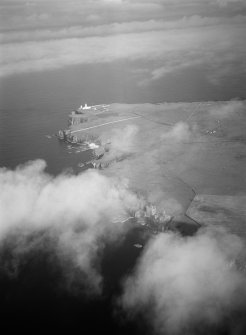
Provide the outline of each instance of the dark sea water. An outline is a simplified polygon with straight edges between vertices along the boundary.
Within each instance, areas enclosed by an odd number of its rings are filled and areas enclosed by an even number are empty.
[[[49,332],[59,334],[64,332],[70,334],[78,333],[83,334],[97,334],[102,331],[107,334],[148,334],[148,325],[144,323],[142,319],[127,320],[117,301],[121,293],[121,282],[127,273],[131,272],[141,251],[132,246],[139,232],[131,230],[120,246],[113,244],[105,245],[101,260],[100,268],[104,281],[101,295],[95,295],[87,294],[87,284],[80,279],[74,284],[75,289],[65,289],[63,280],[64,274],[54,251],[52,243],[46,239],[46,248],[37,249],[24,253],[18,260],[19,264],[18,275],[11,276],[16,259],[8,243],[1,245],[0,250],[0,303],[1,323],[2,329],[6,326],[10,334],[20,331],[30,334],[43,334]],[[15,246],[15,237],[10,245]],[[7,268],[9,272],[2,268]]]
[[[63,169],[71,166],[74,167],[77,163],[87,159],[88,153],[73,155],[69,154],[64,148],[55,138],[49,139],[45,136],[55,134],[60,129],[67,128],[68,113],[73,109],[78,107],[82,104],[86,103],[91,105],[104,103],[109,104],[115,102],[138,102],[140,98],[137,94],[132,93],[131,87],[129,84],[130,80],[124,71],[122,66],[115,67],[94,65],[93,67],[71,67],[60,70],[17,75],[1,79],[0,84],[0,166],[6,166],[12,168],[29,160],[40,158],[45,159],[48,165],[48,171],[52,173],[58,173]]]
[[[138,79],[132,71],[132,67],[129,63],[119,62],[118,63],[88,66],[72,66],[64,69],[26,74],[14,75],[0,80],[0,165],[12,168],[21,163],[38,158],[44,158],[48,164],[48,171],[55,173],[69,166],[76,166],[77,162],[83,160],[85,154],[71,157],[54,138],[50,140],[44,136],[53,134],[67,126],[67,116],[69,111],[85,103],[92,104],[109,104],[114,102],[133,103],[156,103],[166,101],[203,101],[216,99],[227,100],[237,96],[243,90],[243,84],[240,91],[236,86],[234,92],[230,87],[223,90],[224,94],[216,87],[211,87],[204,81],[204,77],[196,72],[192,75],[185,75],[181,78],[173,76],[165,78],[155,85],[143,87],[138,85]],[[197,83],[194,88],[194,75]]]
[[[41,78],[38,81],[36,76],[24,76],[4,80],[1,85],[0,124],[0,166],[13,168],[30,160],[41,158],[47,162],[47,170],[49,173],[56,174],[67,168],[72,168],[78,172],[77,166],[79,162],[87,161],[91,156],[91,152],[79,152],[78,147],[71,150],[54,136],[59,130],[67,127],[68,114],[70,110],[77,107],[85,101],[83,95],[76,97],[63,87],[60,91],[58,86],[48,82],[48,78]]]
[[[116,296],[120,294],[122,278],[132,269],[141,251],[132,245],[139,242],[138,232],[131,231],[122,245],[111,245],[105,246],[101,260],[100,270],[105,278],[102,295],[96,296],[87,295],[85,282],[78,283],[80,289],[75,293],[60,287],[63,280],[62,269],[51,242],[46,243],[48,248],[35,249],[17,258],[14,251],[17,246],[14,236],[11,242],[7,238],[0,246],[0,311],[3,328],[9,329],[2,334],[21,332],[33,334],[50,332],[57,333],[64,331],[69,334],[77,332],[81,334],[97,334],[104,331],[108,334],[137,334],[142,327],[135,321],[125,321],[123,314],[118,312],[115,303]],[[47,164],[47,172],[55,175],[67,169],[72,169],[74,173],[79,173],[78,163],[88,161],[92,155],[90,151],[80,151],[78,147],[69,148],[66,144],[59,141],[54,135],[60,129],[67,128],[67,119],[69,111],[83,103],[104,103],[109,101],[102,101],[94,100],[92,95],[73,84],[63,73],[55,73],[45,75],[25,75],[9,78],[1,82],[0,129],[0,166],[13,169],[29,160],[44,159]]]
[[[81,290],[76,293],[61,289],[62,270],[51,243],[47,243],[48,247],[28,252],[17,260],[14,252],[15,246],[15,240],[10,243],[7,239],[0,246],[0,310],[2,334],[10,334],[18,332],[34,334],[59,333],[63,332],[70,334],[151,334],[151,330],[146,322],[150,316],[145,316],[133,319],[127,319],[125,314],[119,308],[117,301],[122,289],[121,283],[127,274],[131,273],[143,249],[138,249],[133,246],[136,242],[144,244],[142,232],[132,229],[121,245],[106,245],[101,255],[100,270],[104,279],[102,295],[94,297],[86,294],[86,287],[81,282]],[[73,169],[74,173],[79,173],[78,163],[84,162],[90,159],[91,151],[82,152],[75,148],[69,148],[54,136],[59,130],[67,127],[68,112],[84,103],[93,104],[119,102],[157,102],[164,101],[166,97],[160,92],[154,96],[150,91],[150,95],[132,90],[126,72],[125,76],[120,69],[110,72],[106,65],[103,69],[95,67],[93,75],[85,69],[78,70],[76,67],[66,70],[15,76],[4,79],[0,84],[0,165],[13,169],[17,166],[30,160],[43,159],[47,162],[47,172],[55,175],[66,169]],[[120,80],[124,81],[121,86],[114,85]],[[19,265],[17,273],[15,267],[19,261]],[[142,94],[147,101],[140,99]],[[226,330],[220,334],[229,334]],[[170,95],[169,100],[175,101]],[[14,268],[15,276],[11,275]],[[6,267],[11,270],[6,273]]]

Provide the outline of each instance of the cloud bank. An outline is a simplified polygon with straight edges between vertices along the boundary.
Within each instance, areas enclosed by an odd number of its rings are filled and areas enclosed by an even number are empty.
[[[121,182],[113,179],[107,178],[94,171],[89,171],[80,175],[61,175],[57,177],[52,177],[44,172],[46,164],[41,159],[18,167],[14,171],[3,168],[0,171],[0,186],[1,190],[0,201],[0,242],[1,246],[11,235],[17,236],[19,240],[18,245],[15,249],[16,259],[27,250],[35,248],[35,235],[38,243],[43,232],[49,235],[55,246],[55,251],[62,264],[68,264],[68,268],[64,269],[65,275],[72,278],[76,271],[86,278],[85,284],[94,292],[100,292],[102,280],[99,269],[94,265],[98,260],[105,241],[114,241],[123,237],[128,228],[121,221],[128,216],[128,212],[138,208],[139,201],[135,195],[130,192],[125,182]],[[70,276],[66,272],[69,268]],[[33,235],[34,239],[27,238]]]
[[[164,140],[168,140],[178,142],[184,142],[188,141],[192,138],[194,139],[193,129],[189,129],[191,128],[187,123],[183,122],[177,122],[171,129],[171,130],[161,135],[161,139]],[[192,136],[193,134],[193,138]]]
[[[233,315],[239,311],[245,310],[246,286],[246,278],[236,269],[235,260],[243,250],[243,245],[238,237],[219,230],[202,230],[194,237],[184,239],[172,233],[161,234],[150,241],[133,274],[125,280],[123,297],[120,302],[130,317],[139,313],[144,313],[144,317],[148,319],[157,334],[211,334],[224,328],[232,331],[229,333],[244,334],[239,330],[245,327],[244,320],[233,319]]]
[[[219,107],[211,109],[209,112],[210,115],[216,118],[222,119],[229,118],[233,117],[239,113],[244,113],[244,108],[245,110],[244,104],[240,101],[231,101]]]
[[[14,255],[11,276],[18,275],[19,259],[30,251],[48,248],[44,236],[49,237],[57,257],[63,268],[64,276],[70,286],[75,281],[85,286],[89,294],[101,293],[103,280],[100,270],[100,261],[105,242],[120,241],[125,235],[129,227],[121,221],[129,215],[128,213],[142,208],[142,200],[130,191],[126,181],[104,176],[95,171],[88,171],[77,176],[64,174],[53,177],[44,172],[45,164],[41,159],[18,167],[14,171],[3,168],[0,171],[0,251],[4,244],[8,244],[12,235],[17,241],[12,251],[13,245],[9,244],[9,249]],[[170,232],[153,236],[145,246],[132,273],[127,275],[123,285],[123,293],[118,302],[130,318],[142,314],[157,334],[214,334],[225,330],[231,334],[244,334],[245,324],[241,315],[245,315],[246,287],[245,273],[239,272],[237,264],[245,251],[245,247],[239,237],[229,234],[222,230],[200,229],[196,236],[185,238]],[[158,189],[164,180],[158,179],[148,200],[154,203],[162,199],[161,205],[168,211],[179,204],[172,202],[171,194]],[[184,122],[171,129],[169,137],[176,136],[178,141],[186,139],[188,130]],[[137,128],[129,126],[125,140],[132,142]],[[147,182],[141,177],[141,184]],[[11,271],[10,267],[5,271]]]
[[[106,143],[110,143],[109,147],[109,151],[105,155],[105,159],[107,160],[116,159],[121,157],[125,155],[131,155],[134,151],[134,147],[136,144],[136,136],[139,130],[139,128],[135,125],[128,125],[120,129],[114,129],[110,131],[108,131],[101,136],[101,139],[102,143]],[[107,144],[106,145],[107,148]]]
[[[244,1],[223,0],[163,1],[138,1],[52,1],[48,2],[38,1],[27,2],[23,1],[4,2],[2,6],[2,27],[0,36],[2,43],[0,60],[1,70],[0,76],[4,77],[15,74],[65,68],[72,65],[104,64],[125,61],[132,65],[132,75],[139,73],[138,85],[149,85],[171,74],[180,74],[184,71],[197,70],[203,68],[206,74],[206,80],[213,85],[219,85],[223,80],[233,77],[245,76],[245,56],[246,52],[244,40],[246,21],[245,13],[246,9]],[[136,60],[141,62],[139,69]]]

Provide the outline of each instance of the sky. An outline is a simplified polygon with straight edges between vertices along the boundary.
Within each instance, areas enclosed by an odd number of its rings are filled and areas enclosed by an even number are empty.
[[[169,93],[163,97],[174,101],[176,92],[176,99],[195,100],[210,98],[224,100],[244,96],[246,84],[246,45],[245,41],[246,23],[246,0],[240,0],[83,0],[29,0],[1,0],[0,37],[2,44],[0,58],[1,67],[0,80],[16,75],[44,73],[56,70],[87,69],[87,77],[95,77],[99,67],[107,69],[103,75],[107,77],[107,72],[115,72],[114,85],[121,86],[130,86],[133,93],[126,93],[125,99],[134,100],[131,95],[139,96],[139,101],[149,91],[148,98],[156,97],[160,101],[162,90]],[[179,91],[183,91],[187,92],[182,95]]]

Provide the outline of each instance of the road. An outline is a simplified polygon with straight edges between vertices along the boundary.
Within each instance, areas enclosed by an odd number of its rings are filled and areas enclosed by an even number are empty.
[[[75,133],[83,131],[88,130],[95,128],[100,127],[107,125],[121,122],[133,119],[141,118],[143,116],[134,116],[136,117],[132,117],[119,120],[109,122],[94,126],[89,127],[76,130],[71,131],[71,133]]]

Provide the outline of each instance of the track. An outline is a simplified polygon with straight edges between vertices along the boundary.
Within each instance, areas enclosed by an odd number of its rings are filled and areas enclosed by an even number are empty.
[[[72,131],[71,132],[71,133],[75,133],[88,130],[100,127],[107,125],[121,122],[133,119],[136,119],[141,117],[143,116],[134,116],[136,117],[132,117],[119,120],[109,122],[94,126],[85,128]]]

